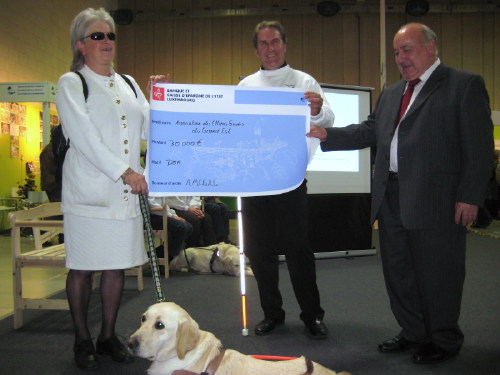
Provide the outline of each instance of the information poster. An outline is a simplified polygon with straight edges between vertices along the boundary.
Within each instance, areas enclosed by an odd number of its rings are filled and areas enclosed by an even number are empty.
[[[302,183],[308,163],[308,148],[305,135],[309,128],[310,110],[303,95],[303,90],[290,88],[273,88],[206,85],[159,84],[152,88],[150,130],[147,160],[147,175],[150,194],[154,196],[175,196],[190,195],[213,196],[252,196],[277,194],[292,190]]]

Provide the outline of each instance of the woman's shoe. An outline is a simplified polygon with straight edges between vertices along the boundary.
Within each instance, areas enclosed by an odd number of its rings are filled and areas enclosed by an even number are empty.
[[[109,338],[103,341],[97,339],[97,343],[96,348],[98,354],[103,355],[110,355],[113,360],[117,362],[126,363],[130,363],[134,361],[134,357],[130,354],[126,348],[119,340],[115,334]]]
[[[88,371],[93,371],[98,369],[99,365],[95,349],[93,343],[91,339],[82,341],[74,346],[75,360],[77,367],[83,370]]]

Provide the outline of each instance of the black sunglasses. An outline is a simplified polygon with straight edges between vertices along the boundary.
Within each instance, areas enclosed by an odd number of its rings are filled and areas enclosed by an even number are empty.
[[[89,38],[89,37],[93,40],[104,40],[105,36],[107,36],[110,41],[114,41],[116,37],[115,33],[111,32],[106,33],[102,32],[95,32],[88,35],[83,38],[84,39]]]

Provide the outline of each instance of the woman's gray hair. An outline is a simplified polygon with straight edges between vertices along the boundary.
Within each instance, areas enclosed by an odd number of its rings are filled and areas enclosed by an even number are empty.
[[[77,71],[81,69],[85,62],[84,57],[79,50],[77,46],[77,41],[83,41],[87,34],[90,25],[97,21],[101,21],[105,22],[109,25],[111,32],[115,32],[115,24],[113,19],[107,11],[103,8],[98,9],[88,8],[79,13],[73,20],[70,27],[70,31],[71,47],[73,56],[73,60],[69,71]]]
[[[287,42],[287,40],[284,28],[280,22],[278,21],[261,21],[255,28],[253,38],[253,45],[255,49],[257,49],[258,39],[258,35],[259,31],[265,28],[273,28],[277,30],[280,34],[283,42],[285,45]]]

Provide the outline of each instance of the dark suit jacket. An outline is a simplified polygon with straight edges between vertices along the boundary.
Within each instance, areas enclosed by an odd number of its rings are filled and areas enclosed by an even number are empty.
[[[493,149],[493,127],[488,95],[482,78],[478,75],[444,66],[440,64],[426,82],[405,117],[399,125],[398,156],[401,219],[406,229],[422,229],[452,224],[454,218],[456,201],[479,206],[483,204],[490,172]],[[342,128],[327,128],[328,139],[320,145],[323,151],[358,149],[377,145],[372,192],[372,209],[371,220],[375,220],[383,198],[388,178],[391,139],[406,81],[402,80],[382,91],[379,97],[375,110],[362,124],[355,124]]]

